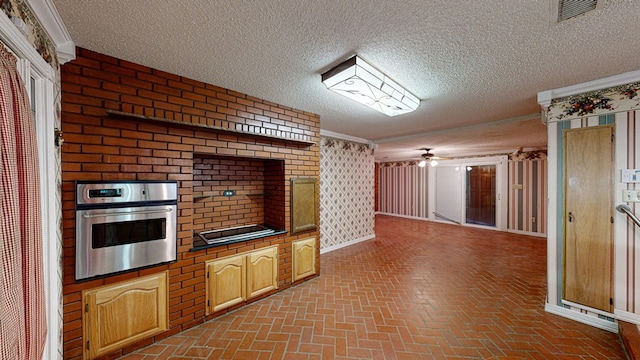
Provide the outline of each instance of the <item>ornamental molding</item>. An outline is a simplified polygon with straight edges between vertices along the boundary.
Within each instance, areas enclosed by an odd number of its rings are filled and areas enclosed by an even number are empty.
[[[635,110],[640,108],[640,71],[638,70],[601,79],[538,93],[538,102],[542,106],[544,117],[547,123],[575,119],[592,116],[597,116],[611,113]]]
[[[51,0],[0,0],[0,6],[2,10],[11,24],[11,28],[21,35],[33,47],[46,63],[54,69],[58,69],[60,65],[65,63],[75,58],[75,46],[54,5]]]
[[[371,144],[367,144],[341,139],[325,136],[321,136],[321,146],[325,148],[341,149],[347,151],[351,151],[361,153],[370,153],[372,156],[374,151],[375,146]]]

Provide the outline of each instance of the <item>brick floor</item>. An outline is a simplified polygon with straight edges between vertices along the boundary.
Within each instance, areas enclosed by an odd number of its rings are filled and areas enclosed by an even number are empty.
[[[526,359],[626,359],[618,335],[544,312],[546,255],[545,239],[493,231],[378,215],[376,219],[376,239],[321,255],[321,276],[122,357],[128,360],[177,359]]]

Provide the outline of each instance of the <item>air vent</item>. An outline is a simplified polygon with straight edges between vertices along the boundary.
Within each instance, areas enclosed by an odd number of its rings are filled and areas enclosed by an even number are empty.
[[[557,21],[560,22],[567,19],[578,16],[595,9],[598,7],[598,0],[557,0],[558,11],[557,14]],[[602,3],[605,0],[601,0]]]

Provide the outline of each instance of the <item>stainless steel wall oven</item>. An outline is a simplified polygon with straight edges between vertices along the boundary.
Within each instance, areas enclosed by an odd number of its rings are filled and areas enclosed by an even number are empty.
[[[177,255],[177,182],[153,181],[147,182],[137,181],[121,182],[76,182],[76,266],[75,279],[79,280],[174,261]]]

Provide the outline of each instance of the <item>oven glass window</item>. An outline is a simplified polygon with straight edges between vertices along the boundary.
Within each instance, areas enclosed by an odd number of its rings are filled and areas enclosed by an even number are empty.
[[[92,225],[92,248],[99,248],[137,243],[141,242],[166,239],[166,218],[158,218],[156,219],[149,219],[130,221],[95,224]]]

